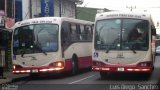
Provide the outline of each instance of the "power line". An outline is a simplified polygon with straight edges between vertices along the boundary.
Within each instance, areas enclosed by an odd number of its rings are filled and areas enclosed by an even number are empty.
[[[126,8],[130,9],[131,12],[133,9],[136,9],[136,6],[133,7],[133,6],[128,7],[127,5]]]

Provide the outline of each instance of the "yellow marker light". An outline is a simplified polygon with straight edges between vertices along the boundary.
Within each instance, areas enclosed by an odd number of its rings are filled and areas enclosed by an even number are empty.
[[[13,65],[13,69],[16,69],[16,67],[17,66]]]
[[[53,68],[57,67],[60,68],[64,68],[65,64],[63,61],[56,61],[58,62],[54,62],[50,64],[49,63],[50,68],[55,67]]]
[[[58,67],[62,67],[63,63],[62,65],[62,62],[58,62],[57,65]]]
[[[55,66],[57,67],[61,67],[59,68],[64,67],[64,62],[62,61],[57,61],[59,62],[55,62]]]

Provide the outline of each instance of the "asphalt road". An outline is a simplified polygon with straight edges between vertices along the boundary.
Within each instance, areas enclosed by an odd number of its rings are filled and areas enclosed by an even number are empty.
[[[8,85],[12,85],[18,88],[16,89],[19,90],[54,90],[84,90],[88,89],[97,90],[160,90],[160,56],[157,56],[156,59],[155,67],[154,71],[150,77],[141,74],[127,73],[114,73],[110,74],[108,78],[104,79],[101,79],[99,73],[86,70],[81,71],[79,74],[72,76],[65,74],[58,75],[54,75],[40,76],[35,78],[27,77],[21,80],[15,81]]]

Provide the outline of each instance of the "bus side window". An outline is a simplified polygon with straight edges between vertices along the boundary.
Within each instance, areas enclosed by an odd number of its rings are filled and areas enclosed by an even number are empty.
[[[69,36],[70,30],[70,24],[66,22],[64,22],[62,23],[61,36],[61,40],[62,46],[64,49],[64,50],[69,46],[70,42],[70,34]]]
[[[76,24],[76,28],[77,40],[78,41],[82,40],[81,33],[81,26],[78,24]]]
[[[85,27],[86,34],[87,40],[88,41],[92,41],[92,33],[93,35],[92,27],[88,25],[86,26]]]
[[[66,39],[65,41],[66,35],[65,37],[66,34],[64,30],[64,28],[62,28],[61,33],[61,40],[63,44],[66,43]]]
[[[71,23],[71,33],[72,31],[71,36],[71,41],[74,42],[78,41],[79,39],[79,37],[76,24],[75,23]]]
[[[80,40],[85,41],[86,39],[86,35],[84,25],[80,25]]]

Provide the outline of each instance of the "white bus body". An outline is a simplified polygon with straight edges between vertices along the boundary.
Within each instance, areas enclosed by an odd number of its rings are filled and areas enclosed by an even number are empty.
[[[38,74],[46,72],[59,72],[70,71],[74,74],[80,69],[87,68],[85,67],[90,67],[92,62],[91,59],[91,50],[92,32],[93,22],[63,17],[41,17],[43,18],[38,18],[30,19],[15,23],[13,34],[12,37],[12,55],[13,69],[13,73],[17,74],[26,73],[38,73]]]
[[[150,15],[145,13],[127,12],[108,12],[104,13],[98,14],[97,15],[95,19],[95,25],[93,37],[92,60],[93,60],[92,69],[94,71],[99,71],[101,76],[101,77],[105,76],[107,72],[145,72],[149,73],[153,71],[154,66],[155,48],[155,39],[156,31],[155,29]]]

